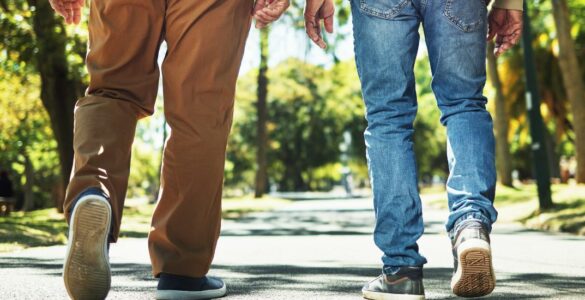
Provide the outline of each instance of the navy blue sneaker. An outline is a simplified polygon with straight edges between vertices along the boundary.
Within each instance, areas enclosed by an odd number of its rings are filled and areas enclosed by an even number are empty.
[[[70,297],[75,300],[95,299],[100,300],[105,299],[109,291],[111,282],[111,274],[108,253],[108,241],[112,216],[110,203],[102,191],[97,188],[90,188],[82,193],[75,201],[71,214],[68,241],[63,273],[65,286]]]
[[[423,274],[422,267],[401,267],[395,274],[391,275],[383,274],[368,283],[363,287],[362,292],[364,298],[372,300],[425,300],[425,295],[423,283]]]
[[[227,291],[225,283],[220,278],[208,277],[196,278],[165,273],[160,273],[156,295],[156,299],[160,300],[165,299],[192,300],[217,298],[225,296]]]

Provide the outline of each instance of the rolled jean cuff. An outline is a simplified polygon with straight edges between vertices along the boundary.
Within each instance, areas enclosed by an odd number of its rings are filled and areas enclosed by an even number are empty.
[[[462,226],[469,222],[479,222],[484,225],[488,233],[491,233],[492,227],[492,222],[486,217],[482,214],[478,212],[473,212],[464,215],[459,218],[455,223],[453,227],[449,232],[449,236],[452,240],[453,239],[461,226]]]

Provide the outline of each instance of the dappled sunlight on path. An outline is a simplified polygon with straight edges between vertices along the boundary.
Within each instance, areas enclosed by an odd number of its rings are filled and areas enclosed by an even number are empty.
[[[230,299],[361,299],[360,290],[363,283],[375,277],[380,271],[379,259],[380,253],[374,245],[371,235],[374,220],[370,199],[332,199],[294,202],[276,211],[246,214],[242,218],[225,220],[211,275],[220,276],[227,281]],[[530,230],[511,224],[500,224],[495,227],[493,238],[494,260],[499,284],[489,299],[576,299],[585,293],[585,258],[578,253],[585,253],[585,239],[576,236],[546,233]],[[0,299],[37,299],[41,295],[48,299],[66,299],[61,277],[61,267],[64,245],[45,248],[35,248],[19,252],[0,255],[0,266],[6,275],[0,283]],[[113,279],[109,299],[153,299],[156,282],[151,276],[146,239],[122,239],[111,248]],[[452,263],[449,240],[442,230],[447,211],[428,208],[424,211],[426,231],[420,242],[421,252],[430,260],[425,269],[425,286],[428,299],[454,299],[449,290]]]

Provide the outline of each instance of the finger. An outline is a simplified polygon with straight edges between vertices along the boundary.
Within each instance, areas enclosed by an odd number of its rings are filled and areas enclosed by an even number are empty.
[[[67,24],[71,24],[73,21],[73,6],[72,2],[65,2],[63,3],[66,13],[66,22]]]
[[[507,41],[506,41],[500,45],[497,49],[496,54],[496,56],[498,56],[504,53],[510,49],[510,48],[514,45]]]
[[[335,11],[335,7],[331,1],[326,0],[320,8],[318,14],[321,19],[324,19],[324,26],[326,31],[330,33],[333,33],[333,27]]]
[[[266,14],[262,11],[257,11],[255,15],[256,19],[262,22],[267,24],[272,22],[277,19],[276,18],[268,15]]]
[[[269,8],[265,8],[265,9],[259,11],[258,13],[261,13],[268,18],[271,18],[275,20],[279,18],[281,15],[283,11],[276,11]]]
[[[286,9],[287,8],[283,6],[275,7],[268,6],[261,10],[263,13],[272,17],[278,18],[283,14]]]
[[[500,51],[500,47],[501,47],[503,42],[502,41],[501,37],[498,35],[497,34],[494,40],[494,53],[497,57],[499,54],[498,54]]]
[[[306,32],[308,36],[314,43],[318,45],[319,43],[320,37],[316,29],[315,19],[313,18],[309,19],[306,19],[305,22],[305,26]]]
[[[500,47],[496,49],[495,49],[494,54],[497,58],[498,57],[504,53],[507,49],[503,48],[505,47],[503,46],[501,47]]]
[[[276,19],[277,18],[273,16],[268,14],[263,10],[259,10],[261,11],[257,11],[255,15],[259,18],[263,20],[264,21],[272,21]]]
[[[504,49],[500,46],[501,47],[495,47],[494,50],[494,54],[497,58],[498,57],[502,54],[504,53]]]
[[[501,26],[495,15],[491,14],[494,12],[492,12],[489,17],[488,20],[488,33],[486,39],[489,41],[493,40],[497,34],[497,33],[501,31]]]
[[[73,2],[64,2],[63,5],[64,3],[64,8],[68,11],[74,10],[73,9],[74,5]]]
[[[521,32],[523,31],[519,30],[521,31],[514,32],[511,38],[510,37],[510,41],[513,45],[517,45],[519,43],[521,36]]]
[[[67,7],[73,7],[78,6],[78,2],[80,1],[76,0],[62,0],[63,4]]]
[[[77,8],[74,12],[73,19],[73,21],[75,24],[79,24],[81,19],[81,8]]]
[[[313,20],[313,27],[314,33],[312,37],[313,42],[321,48],[324,49],[326,48],[326,44],[323,39],[321,33],[321,27],[320,18],[316,17]]]
[[[261,29],[267,26],[268,24],[264,22],[260,21],[257,19],[255,24],[255,28],[257,29]]]
[[[66,11],[67,15],[71,18],[73,17],[73,12],[75,8],[75,4],[72,2],[64,2],[63,6],[65,11]]]
[[[324,23],[325,29],[328,33],[333,33],[333,25],[334,19],[333,15],[324,19]]]
[[[312,8],[308,2],[304,15],[305,19],[305,24],[306,32],[310,39],[317,45],[324,50],[326,48],[326,44],[321,37],[320,18],[318,16],[321,6],[313,7]],[[316,4],[313,2],[313,6]]]
[[[263,9],[266,5],[266,4],[265,0],[257,0],[255,3],[252,14],[255,15],[256,12]]]
[[[313,23],[312,21],[314,31],[318,40],[320,40],[322,39],[321,32],[321,20],[319,17],[315,16],[313,19]]]
[[[58,1],[57,5],[59,10],[63,16],[64,17],[66,17],[67,11],[65,6],[63,2],[62,1]]]
[[[50,1],[51,5],[56,12],[63,17],[65,17],[65,12],[60,2]]]
[[[267,26],[268,24],[268,22],[255,15],[254,18],[256,19],[255,28],[257,29],[261,29]]]
[[[49,1],[50,4],[53,9],[57,12],[59,12],[58,9],[58,5],[53,1]]]
[[[261,23],[266,25],[268,22],[269,24],[268,20],[266,20],[263,16],[258,14],[257,12],[254,16],[255,20],[256,18],[256,24]]]
[[[65,17],[64,12],[59,8],[61,7],[56,6],[52,8],[54,9],[54,11],[59,15],[62,17]]]

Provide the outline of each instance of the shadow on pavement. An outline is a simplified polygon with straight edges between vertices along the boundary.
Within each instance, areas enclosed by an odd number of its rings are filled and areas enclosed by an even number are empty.
[[[321,294],[329,292],[336,293],[359,294],[363,284],[379,275],[380,269],[369,267],[320,267],[281,265],[254,265],[236,266],[214,265],[213,270],[221,270],[222,275],[229,284],[231,295],[252,295],[276,289],[280,290],[305,291],[312,290]],[[551,295],[545,295],[536,288],[528,288],[526,283],[537,286],[555,290],[555,296],[570,295],[577,295],[579,291],[583,292],[583,285],[585,277],[571,277],[548,274],[530,273],[532,274],[514,274],[510,276],[503,275],[504,279],[498,280],[498,288],[486,299],[549,299]],[[450,283],[452,272],[452,268],[426,268],[424,272],[425,276],[424,281],[428,299],[458,299],[450,294]]]
[[[211,274],[223,277],[229,285],[230,295],[252,297],[256,294],[265,296],[271,293],[288,294],[293,296],[295,292],[304,293],[313,291],[321,295],[334,294],[354,294],[359,298],[360,291],[363,284],[379,275],[380,269],[372,267],[338,266],[249,265],[248,265],[213,265]],[[583,293],[585,277],[572,277],[553,274],[535,273],[520,274],[502,273],[495,291],[488,299],[545,299],[550,298],[550,294],[542,293],[542,289],[554,292],[555,297],[578,295]],[[156,281],[152,278],[149,264],[141,264],[126,263],[112,265],[113,285],[111,290],[128,293],[137,292],[143,293],[147,290],[156,288]],[[18,276],[26,276],[27,270],[33,269],[44,275],[61,276],[62,261],[42,259],[11,257],[0,257],[0,267],[5,274],[14,274]],[[451,268],[425,268],[425,285],[428,299],[457,299],[449,292],[449,284],[452,272]],[[323,264],[333,264],[324,260]],[[125,278],[117,282],[116,278]],[[137,281],[145,284],[136,285]]]
[[[334,211],[282,211],[255,213],[242,216],[236,219],[230,219],[224,220],[222,227],[222,236],[304,236],[327,235],[372,235],[375,224],[375,218],[372,210],[356,210],[340,211],[336,210]],[[425,234],[444,234],[444,225],[443,221],[425,221]]]

